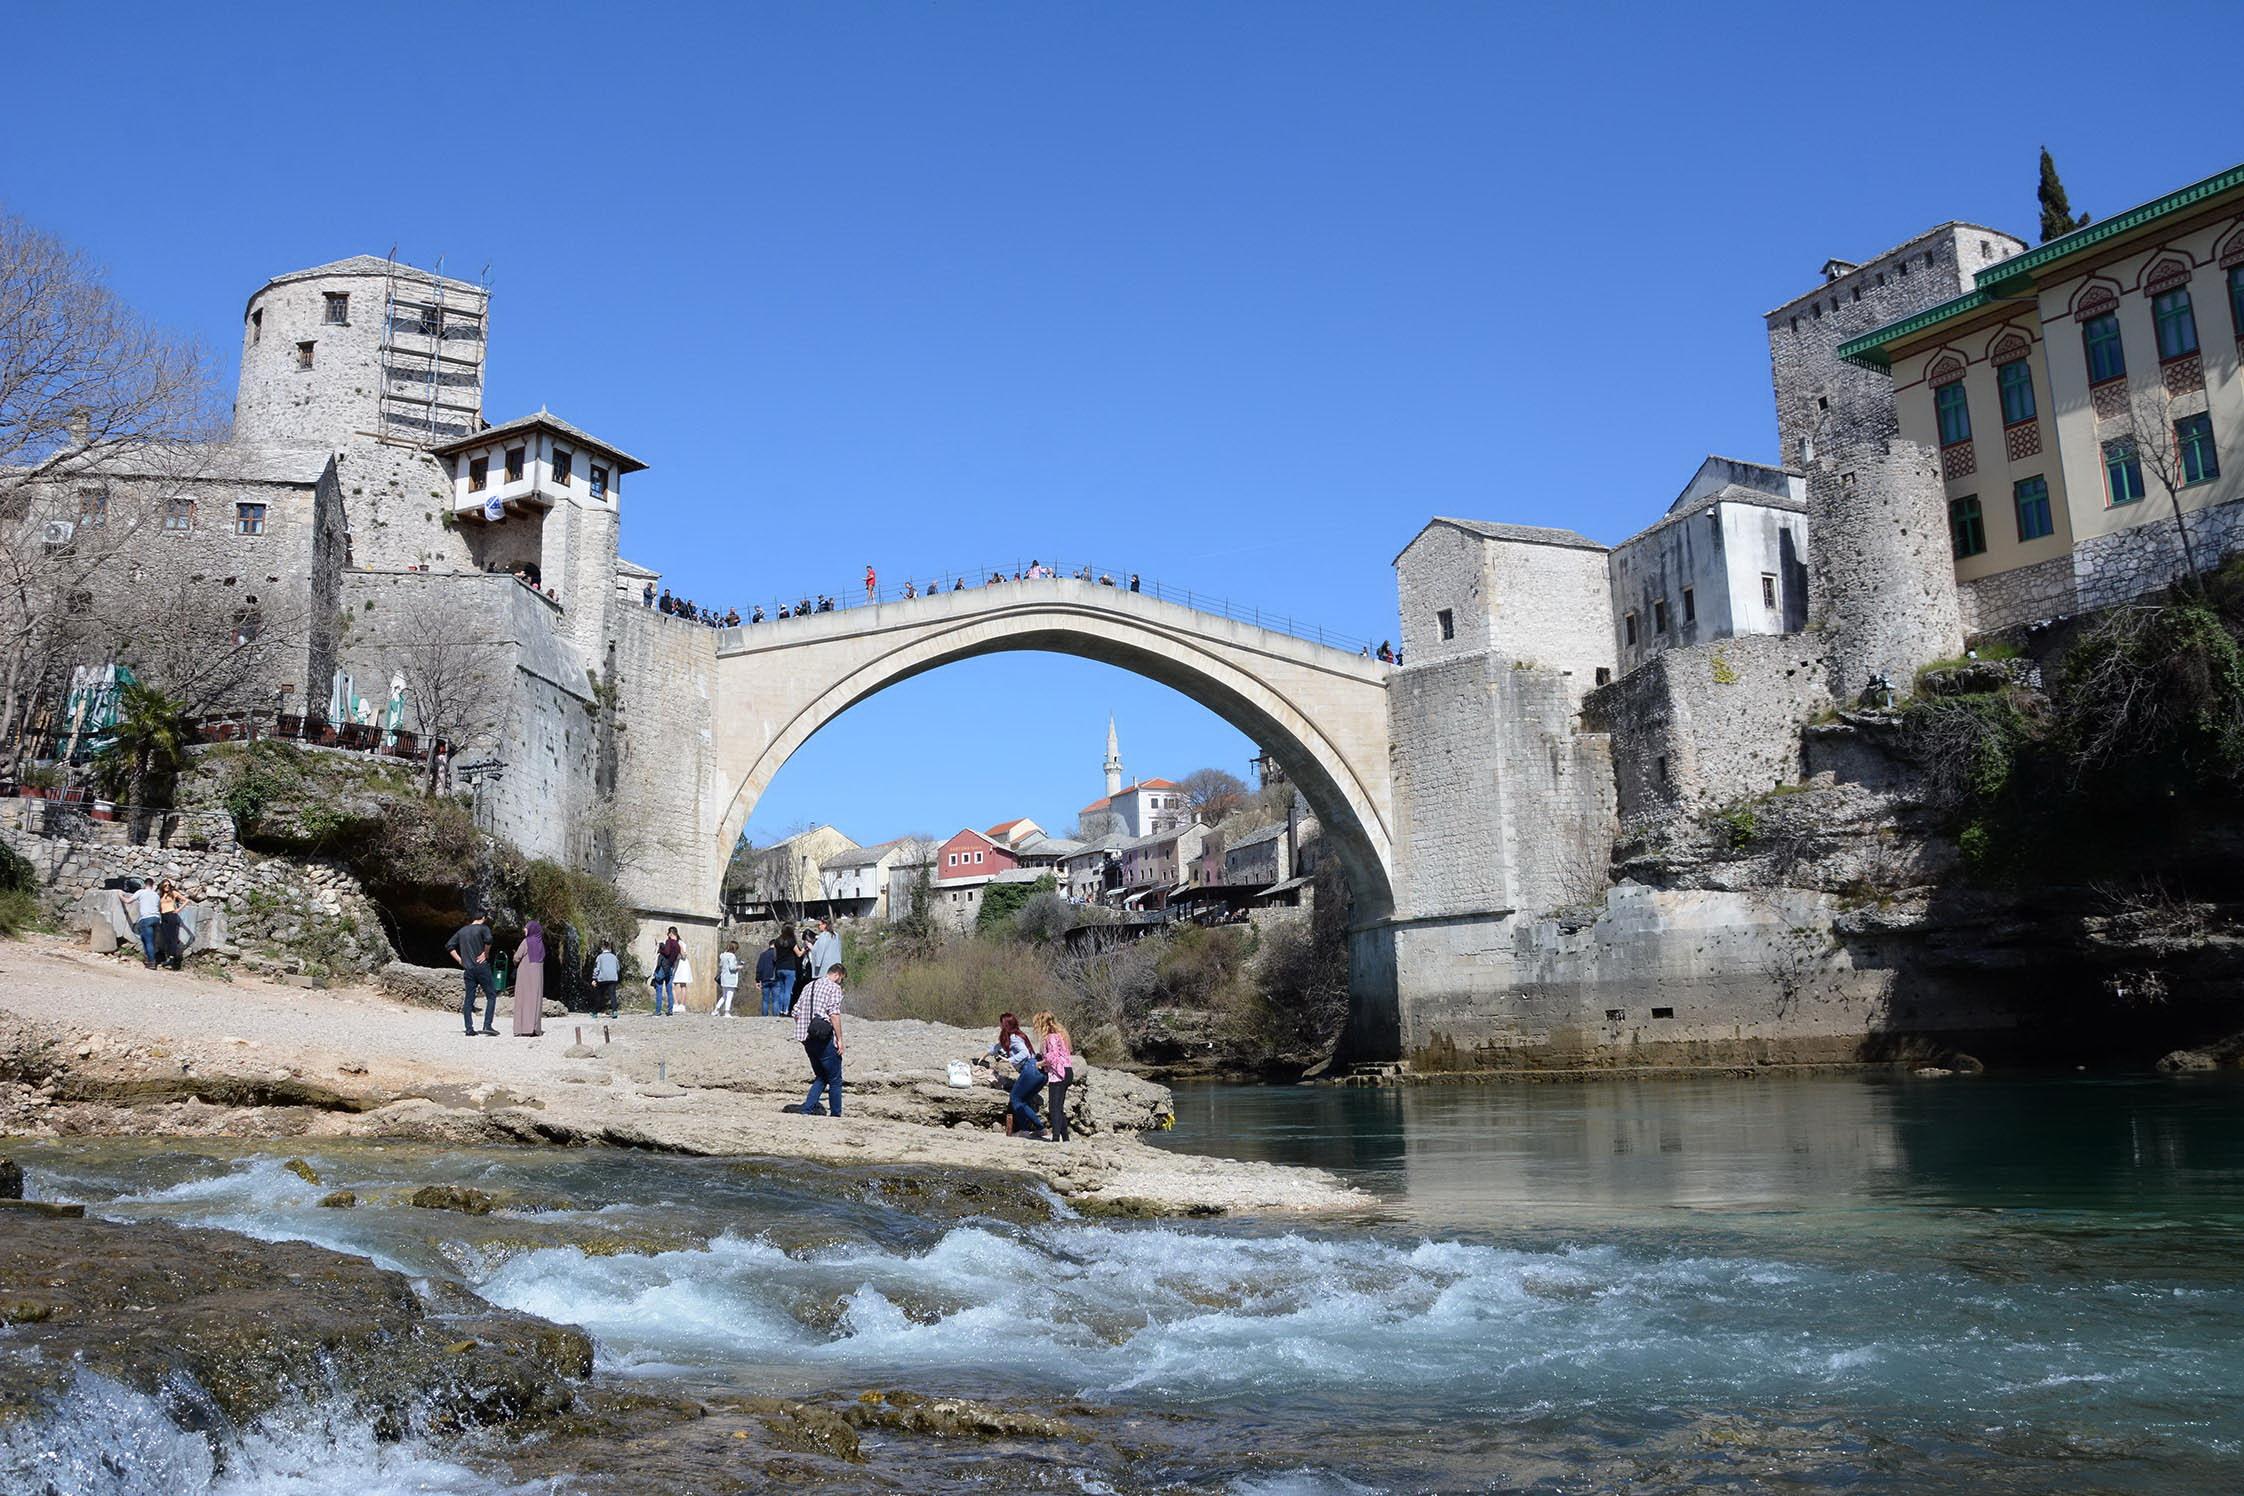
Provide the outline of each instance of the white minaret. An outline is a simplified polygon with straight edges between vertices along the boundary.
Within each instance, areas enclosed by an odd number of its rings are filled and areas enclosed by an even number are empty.
[[[1123,765],[1119,754],[1118,739],[1114,719],[1110,717],[1106,756],[1103,767],[1105,776],[1106,794],[1110,798],[1119,794],[1123,786]]]

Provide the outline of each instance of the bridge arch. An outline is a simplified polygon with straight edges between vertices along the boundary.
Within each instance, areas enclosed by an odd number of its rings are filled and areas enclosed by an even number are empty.
[[[1315,813],[1351,884],[1359,927],[1386,921],[1395,906],[1388,752],[1386,665],[1278,632],[1098,584],[1053,577],[727,630],[718,645],[714,744],[720,785],[730,790],[717,822],[710,865],[721,870],[762,793],[791,756],[848,708],[893,685],[961,660],[1003,652],[1040,651],[1098,660],[1170,686],[1211,710],[1273,756]]]

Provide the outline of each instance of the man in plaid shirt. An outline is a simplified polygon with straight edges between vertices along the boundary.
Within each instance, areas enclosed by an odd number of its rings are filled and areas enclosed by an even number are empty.
[[[785,1109],[807,1115],[826,1115],[819,1104],[821,1090],[829,1093],[832,1117],[842,1115],[842,1016],[844,966],[836,961],[794,1004],[795,1037],[802,1043],[812,1066],[813,1080],[803,1104]]]

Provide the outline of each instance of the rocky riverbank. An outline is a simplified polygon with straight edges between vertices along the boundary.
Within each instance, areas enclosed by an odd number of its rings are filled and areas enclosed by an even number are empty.
[[[30,1136],[166,1134],[252,1138],[392,1138],[461,1144],[596,1144],[704,1155],[758,1155],[856,1166],[903,1164],[979,1169],[1032,1178],[1093,1209],[1179,1214],[1362,1208],[1364,1196],[1321,1171],[1182,1156],[1140,1142],[1173,1115],[1165,1087],[1103,1068],[1078,1093],[1080,1137],[1066,1146],[1005,1137],[1002,1094],[988,1084],[951,1087],[947,1065],[979,1054],[987,1036],[920,1022],[847,1021],[846,1117],[810,1118],[781,1114],[807,1082],[806,1065],[784,1019],[629,1016],[611,1023],[552,1020],[543,1038],[463,1038],[456,1014],[410,1005],[368,988],[313,990],[261,981],[146,971],[119,958],[93,957],[58,940],[0,944],[0,1130]]]
[[[0,1206],[0,1490],[58,1492],[203,1490],[224,1473],[244,1489],[297,1488],[303,1472],[356,1465],[382,1489],[516,1489],[520,1479],[550,1480],[568,1491],[620,1492],[672,1487],[729,1494],[850,1478],[876,1451],[899,1470],[928,1462],[910,1446],[1066,1445],[1082,1437],[1062,1406],[996,1404],[883,1387],[797,1399],[595,1379],[593,1342],[580,1330],[493,1305],[445,1279],[416,1280],[326,1247],[148,1222],[129,1224]]]

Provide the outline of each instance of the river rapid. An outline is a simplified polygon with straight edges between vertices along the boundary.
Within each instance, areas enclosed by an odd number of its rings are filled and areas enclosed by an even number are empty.
[[[302,1150],[320,1184],[285,1169],[288,1152],[172,1142],[70,1140],[12,1147],[38,1197],[87,1201],[90,1213],[314,1241],[590,1332],[602,1379],[676,1392],[847,1399],[870,1387],[969,1397],[1066,1418],[1081,1441],[866,1440],[867,1464],[823,1477],[817,1489],[1322,1492],[1532,1490],[2223,1491],[2244,1479],[2244,1086],[2225,1079],[1795,1078],[1345,1090],[1184,1087],[1167,1147],[1335,1168],[1377,1193],[1382,1207],[1354,1221],[1088,1222],[1040,1193],[964,1179],[581,1150],[451,1151],[367,1144]],[[0,1439],[0,1491],[220,1492],[220,1496],[646,1490],[625,1472],[556,1469],[498,1443],[386,1443],[315,1408],[239,1439],[220,1464],[135,1394],[82,1377],[76,1416],[39,1425],[49,1450]],[[433,1181],[495,1190],[518,1207],[478,1217],[405,1207],[402,1192]],[[335,1187],[362,1197],[355,1211],[317,1205]]]

